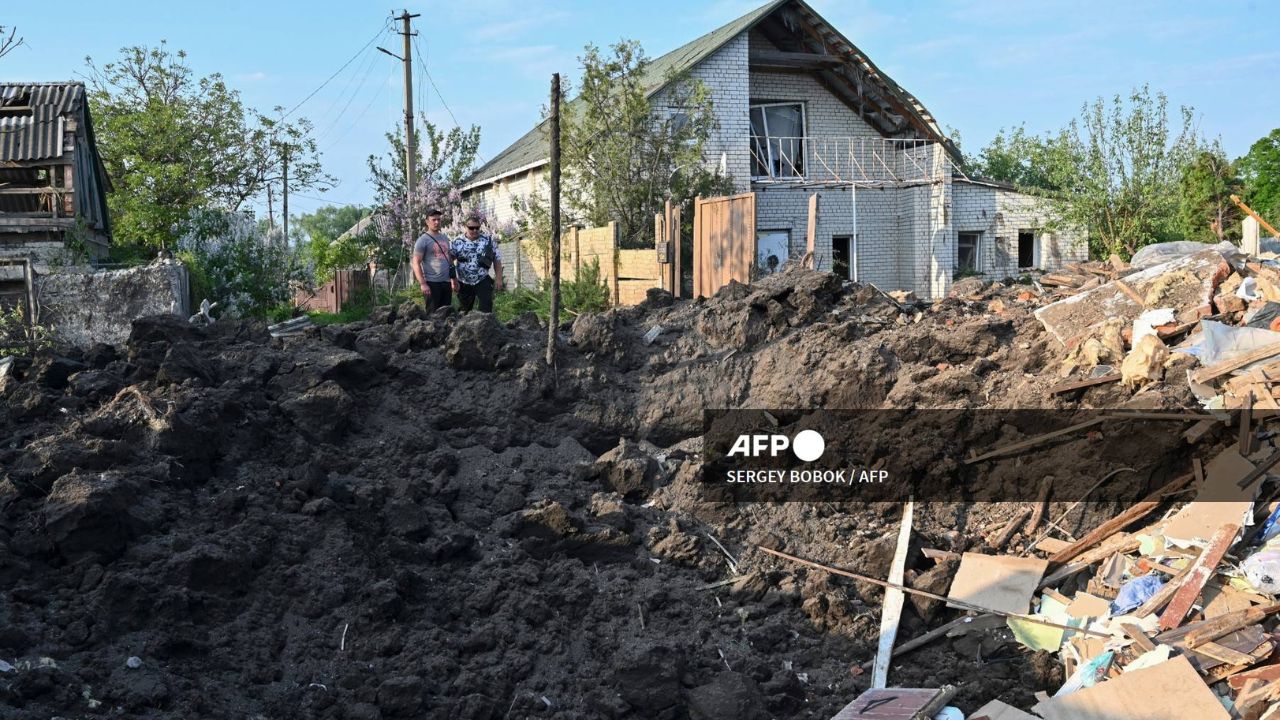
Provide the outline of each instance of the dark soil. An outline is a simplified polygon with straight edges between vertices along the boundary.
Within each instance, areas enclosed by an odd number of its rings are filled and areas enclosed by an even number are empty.
[[[902,309],[872,289],[797,270],[749,287],[734,285],[709,300],[676,302],[657,292],[643,306],[580,317],[567,329],[554,374],[542,362],[545,331],[530,317],[503,327],[485,315],[424,315],[415,305],[386,310],[370,321],[273,341],[259,324],[222,323],[203,330],[160,316],[137,321],[127,344],[25,359],[0,384],[0,660],[0,718],[823,718],[832,716],[869,684],[859,666],[874,654],[882,590],[781,563],[755,549],[759,543],[884,577],[893,553],[901,509],[896,504],[816,503],[717,505],[699,501],[695,478],[703,408],[1059,407],[1177,402],[1179,393],[1165,387],[1133,397],[1113,386],[1050,401],[1059,350],[1009,291],[996,313],[988,295]],[[933,644],[896,662],[890,680],[900,686],[960,685],[956,704],[969,711],[995,697],[1027,707],[1034,691],[1056,689],[1062,670],[1050,656],[1028,656],[1002,631]],[[917,508],[915,544],[957,552],[986,546],[983,531],[1015,513],[1010,504],[931,503]],[[928,603],[908,603],[899,637],[911,638],[955,614]],[[951,572],[912,552],[909,576],[944,592]],[[1104,506],[1072,520],[1072,532],[1111,513]],[[724,544],[742,572],[736,579],[712,537]],[[663,330],[651,345],[641,339],[656,324]]]

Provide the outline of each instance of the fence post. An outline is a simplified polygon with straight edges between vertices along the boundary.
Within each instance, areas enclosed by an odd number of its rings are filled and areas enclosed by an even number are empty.
[[[665,241],[665,222],[662,213],[654,213],[654,220],[655,254],[656,256],[656,248]],[[658,277],[659,287],[665,290],[665,280],[661,265],[659,265]]]
[[[615,308],[618,306],[620,300],[619,275],[619,260],[620,246],[618,232],[618,226],[616,221],[612,221],[608,224],[610,240],[610,252],[609,273],[613,299],[612,304]]]
[[[681,220],[682,208],[679,204],[672,209],[669,233],[672,236],[668,239],[672,246],[673,284],[672,290],[674,298],[680,298],[682,294],[682,226]]]
[[[549,255],[551,255],[551,293],[546,354],[546,362],[549,367],[555,369],[556,353],[556,344],[560,311],[560,206],[560,153],[560,107],[561,93],[559,72],[552,75],[549,121],[550,129],[550,199],[551,245]]]
[[[576,225],[571,228],[572,237],[574,264],[574,281],[578,279],[581,269],[581,249],[579,229]]]
[[[704,240],[700,239],[701,231],[701,210],[702,200],[701,196],[696,196],[694,200],[694,206],[692,260],[693,289],[692,294],[694,298],[702,297],[702,289],[701,276],[703,262],[701,256]]]

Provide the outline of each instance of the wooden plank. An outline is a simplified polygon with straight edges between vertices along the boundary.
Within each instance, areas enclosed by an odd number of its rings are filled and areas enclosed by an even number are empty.
[[[808,214],[806,232],[806,253],[813,263],[811,267],[816,268],[817,264],[814,256],[816,245],[819,205],[819,194],[815,193],[809,196],[808,207]]]
[[[749,54],[749,67],[753,70],[809,70],[838,67],[845,61],[841,58],[830,54],[805,52],[790,52],[767,50],[752,50]]]
[[[1268,615],[1280,610],[1280,604],[1260,607],[1253,607],[1219,616],[1206,621],[1191,632],[1185,638],[1186,647],[1193,649],[1235,631],[1251,625],[1261,623]]]
[[[671,236],[673,254],[674,276],[673,296],[677,298],[682,297],[683,279],[682,252],[682,206],[676,206],[673,211],[673,218]]]
[[[1183,440],[1191,445],[1197,443],[1201,440],[1208,434],[1221,425],[1221,421],[1215,420],[1201,420],[1183,433]]]
[[[1102,542],[1130,524],[1146,516],[1161,504],[1165,494],[1181,489],[1192,480],[1193,475],[1187,474],[1168,483],[1144,500],[1138,503],[1094,529],[1079,540],[1050,557],[1051,563],[1065,563],[1091,547]]]
[[[655,213],[654,218],[654,228],[655,246],[659,246],[666,242],[666,223],[662,213]],[[664,284],[660,278],[658,286],[663,288]]]
[[[1141,307],[1146,308],[1146,303],[1143,297],[1139,295],[1136,291],[1122,280],[1120,279],[1115,279],[1112,282],[1133,301]]]
[[[1050,574],[1040,584],[1041,588],[1055,586],[1062,580],[1086,569],[1093,564],[1106,559],[1117,553],[1126,553],[1139,548],[1140,542],[1136,536],[1125,533],[1119,533],[1105,541],[1097,547],[1085,552],[1073,561]]]
[[[1192,380],[1197,383],[1203,384],[1218,377],[1260,361],[1280,355],[1280,342],[1261,347],[1230,360],[1222,361],[1195,371],[1192,375]]]
[[[1131,638],[1139,648],[1145,652],[1153,650],[1157,647],[1140,627],[1133,623],[1122,623],[1121,628],[1127,636]]]
[[[694,202],[693,241],[693,251],[692,266],[693,286],[692,293],[695,298],[705,296],[702,274],[705,270],[705,261],[702,256],[706,245],[705,231],[703,224],[705,217],[703,206],[704,202],[701,196],[696,196]]]
[[[1250,486],[1280,461],[1280,450],[1277,450],[1266,458],[1260,463],[1256,465],[1255,469],[1237,482],[1237,487],[1241,488],[1245,488]]]
[[[893,588],[885,590],[876,660],[873,667],[872,688],[887,688],[887,677],[905,597],[903,591]],[[913,502],[908,501],[904,507],[899,533],[889,576],[889,582],[901,585],[904,581],[904,571],[913,522]]]
[[[1244,395],[1243,405],[1240,413],[1238,443],[1240,455],[1247,456],[1252,453],[1253,442],[1251,421],[1254,402],[1254,393],[1247,390]]]
[[[1204,553],[1197,559],[1179,587],[1159,620],[1159,626],[1165,631],[1179,626],[1210,578],[1214,573],[1218,564],[1234,542],[1240,528],[1234,524],[1226,524],[1215,533]]]
[[[1256,661],[1250,654],[1238,651],[1215,642],[1204,642],[1193,651],[1232,666],[1248,665]]]
[[[1063,383],[1050,388],[1047,393],[1050,396],[1068,393],[1073,391],[1119,381],[1122,377],[1121,373],[1112,373],[1098,377],[1082,380]]]
[[[980,455],[972,456],[965,460],[965,464],[971,464],[987,459],[1005,455],[1034,447],[1045,442],[1083,430],[1105,422],[1107,418],[1099,417],[1070,426],[996,449]]]

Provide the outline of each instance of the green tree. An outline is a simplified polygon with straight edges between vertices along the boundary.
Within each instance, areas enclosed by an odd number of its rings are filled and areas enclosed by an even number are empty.
[[[1244,198],[1247,204],[1265,220],[1275,226],[1280,226],[1280,128],[1276,128],[1253,144],[1247,154],[1238,160],[1238,165],[1245,187]]]
[[[636,41],[623,41],[611,46],[607,57],[595,45],[587,45],[581,59],[583,71],[579,96],[563,110],[561,119],[562,155],[566,180],[563,193],[570,214],[591,225],[603,225],[612,220],[618,221],[623,245],[635,247],[652,243],[653,216],[668,199],[681,203],[698,191],[726,191],[732,183],[703,165],[703,149],[716,124],[711,97],[705,85],[686,76],[672,76],[662,93],[662,108],[654,107],[646,93],[652,63]]]
[[[1096,256],[1105,257],[1113,252],[1125,258],[1144,245],[1180,238],[1178,187],[1182,171],[1198,150],[1198,141],[1192,125],[1193,111],[1188,107],[1180,108],[1180,123],[1175,127],[1170,121],[1167,97],[1144,86],[1123,97],[1117,94],[1109,102],[1100,97],[1083,107],[1081,118],[1072,121],[1061,137],[1065,153],[1055,153],[1049,163],[1049,182],[1061,192],[1052,196],[1054,209],[1065,224],[1088,228],[1091,248]]]
[[[1238,241],[1240,237],[1240,212],[1229,196],[1242,192],[1242,183],[1237,172],[1220,147],[1216,144],[1195,154],[1192,160],[1183,168],[1179,184],[1180,215],[1186,239],[1206,242],[1227,240]]]
[[[417,177],[430,180],[447,191],[458,188],[464,178],[474,169],[480,140],[480,128],[474,125],[465,131],[457,127],[443,132],[423,117],[422,122],[423,128],[415,148]],[[403,129],[399,127],[385,136],[391,149],[383,157],[368,155],[367,162],[378,205],[386,205],[394,198],[403,198],[405,194],[405,163],[406,153]],[[428,150],[424,157],[424,147]]]
[[[1144,85],[1125,96],[1098,98],[1082,107],[1081,116],[1060,131],[1036,137],[1021,127],[999,133],[971,164],[975,173],[986,178],[1010,182],[1026,190],[1046,196],[1054,224],[1086,228],[1094,256],[1105,257],[1112,253],[1127,257],[1143,245],[1182,238],[1186,230],[1181,195],[1185,170],[1199,154],[1202,143],[1192,127],[1193,109],[1185,107],[1171,120],[1167,96]],[[1205,189],[1206,201],[1215,191]]]
[[[171,246],[178,226],[189,218],[193,209],[207,208],[234,211],[265,192],[268,183],[280,182],[283,155],[288,152],[291,191],[328,187],[333,180],[322,171],[308,121],[288,123],[268,117],[244,106],[237,91],[230,89],[218,73],[197,79],[187,64],[185,51],[170,52],[163,41],[158,48],[134,47],[122,49],[119,58],[100,67],[87,57],[90,103],[98,144],[115,189],[108,198],[117,243],[145,248]]]
[[[368,261],[373,243],[373,223],[368,224],[364,232],[347,234],[364,218],[372,214],[372,209],[355,206],[323,206],[312,213],[300,215],[292,219],[290,228],[297,228],[294,240],[314,269],[315,280],[319,285],[332,279],[335,270],[359,265]]]
[[[1007,130],[1001,129],[987,146],[981,150],[977,157],[970,160],[967,168],[972,174],[985,179],[1009,183],[1024,189],[1052,191],[1058,190],[1051,176],[1053,167],[1067,158],[1064,134],[1039,136],[1029,134],[1023,125]]]

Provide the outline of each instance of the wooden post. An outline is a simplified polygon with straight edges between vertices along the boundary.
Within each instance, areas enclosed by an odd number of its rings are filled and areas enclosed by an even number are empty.
[[[665,220],[662,213],[654,213],[654,226],[655,248],[661,245],[665,240]],[[660,288],[665,289],[665,274],[662,269],[662,265],[659,265],[658,282]]]
[[[701,274],[703,270],[703,262],[701,257],[703,241],[700,237],[701,233],[701,208],[702,200],[701,196],[695,196],[694,203],[692,262],[692,278],[693,282],[692,293],[693,298],[702,297],[702,289]]]
[[[619,244],[618,227],[616,221],[609,221],[608,230],[610,239],[610,260],[608,264],[608,273],[609,281],[612,292],[612,306],[617,307],[620,301],[619,262]]]
[[[74,180],[73,165],[65,165],[62,167],[63,175],[63,194],[60,199],[64,204],[63,212],[69,217],[76,217],[76,212],[74,202],[74,195],[76,191]]]
[[[808,215],[806,239],[806,267],[813,269],[817,269],[817,261],[815,253],[819,206],[819,194],[815,193],[809,197],[808,210]]]
[[[673,297],[680,298],[682,294],[682,208],[678,204],[672,211],[672,221],[670,233],[672,237],[668,240],[672,243],[673,263]]]
[[[573,247],[574,271],[574,275],[573,279],[577,280],[580,275],[581,269],[581,248],[579,232],[579,228],[575,225],[571,230],[571,234]]]
[[[663,217],[664,230],[663,235],[663,241],[667,243],[667,265],[658,267],[667,290],[675,294],[674,264],[673,259],[670,255],[673,249],[673,234],[672,219],[673,207],[669,198],[665,203]]]
[[[560,311],[560,221],[560,149],[560,74],[556,73],[552,75],[549,119],[550,137],[550,176],[551,270],[551,294],[546,357],[547,366],[555,368],[556,344]]]

